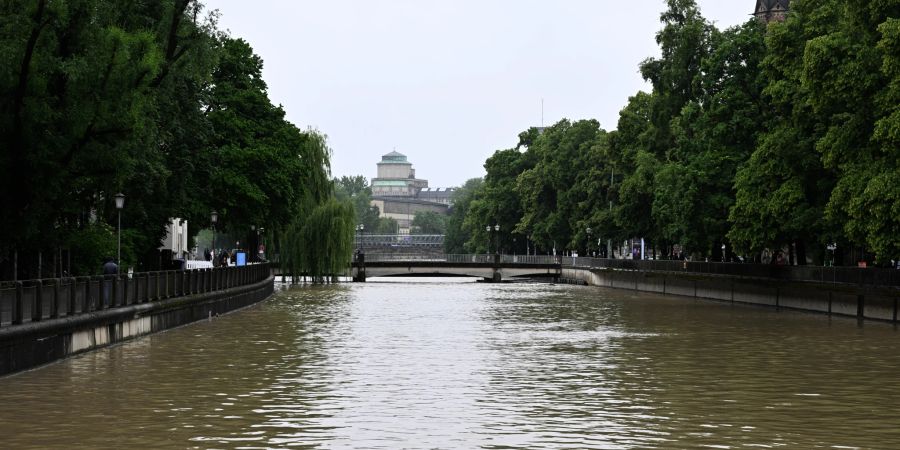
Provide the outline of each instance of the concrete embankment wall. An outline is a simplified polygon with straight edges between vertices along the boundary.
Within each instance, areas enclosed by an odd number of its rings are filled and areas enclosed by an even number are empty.
[[[621,271],[605,269],[564,268],[562,272],[562,279],[588,285],[731,302],[790,309],[884,321],[897,322],[900,299],[900,289],[886,287],[881,288],[829,283],[785,281],[726,276],[634,271]]]
[[[0,329],[0,376],[29,369],[84,352],[187,324],[248,306],[268,298],[274,291],[274,278],[271,276],[260,282],[217,291],[137,304],[61,318],[28,323]]]

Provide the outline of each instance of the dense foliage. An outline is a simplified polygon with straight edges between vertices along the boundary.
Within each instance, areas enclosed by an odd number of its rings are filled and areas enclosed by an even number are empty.
[[[166,0],[147,2],[112,0],[3,0],[0,4],[0,206],[0,265],[3,277],[11,277],[15,257],[20,278],[61,273],[63,265],[77,275],[96,271],[103,256],[114,255],[116,222],[114,195],[120,191],[127,197],[122,215],[124,264],[148,269],[159,263],[157,248],[171,217],[187,218],[193,231],[210,226],[210,211],[219,211],[218,231],[246,242],[252,227],[263,228],[277,241],[288,224],[326,204],[333,191],[328,172],[330,154],[323,135],[300,130],[285,120],[284,110],[270,102],[262,75],[262,62],[247,43],[217,30],[216,14],[207,12],[199,0]],[[44,255],[43,273],[36,273],[40,257]]]
[[[900,35],[900,0],[875,1],[795,0],[787,20],[766,25],[755,20],[722,31],[703,18],[694,0],[669,0],[657,38],[661,54],[642,63],[639,70],[653,88],[651,93],[637,92],[621,112],[616,131],[605,132],[595,120],[563,121],[545,129],[532,129],[520,134],[517,148],[499,151],[487,161],[485,183],[464,194],[466,202],[453,213],[465,213],[461,227],[451,219],[447,240],[453,250],[485,251],[491,238],[498,240],[503,251],[523,253],[523,243],[534,243],[540,252],[575,250],[605,254],[607,242],[643,237],[658,257],[673,257],[677,253],[718,260],[740,255],[759,260],[763,252],[784,250],[799,264],[826,260],[826,246],[837,244],[838,260],[874,259],[881,262],[900,259]],[[485,225],[501,224],[499,236],[488,236]]]
[[[355,214],[351,203],[332,199],[316,207],[302,220],[296,220],[287,231],[282,251],[282,269],[296,277],[302,275],[310,277],[313,282],[322,283],[347,272],[354,248],[354,236]]]
[[[431,211],[420,211],[415,214],[411,224],[412,227],[411,234],[424,235],[442,235],[446,233],[446,215]]]

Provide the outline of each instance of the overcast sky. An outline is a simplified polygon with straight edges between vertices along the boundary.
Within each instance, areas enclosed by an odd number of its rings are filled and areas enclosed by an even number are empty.
[[[455,186],[484,173],[483,163],[495,150],[514,147],[520,132],[541,124],[541,102],[544,98],[544,123],[549,125],[563,118],[577,119],[597,118],[605,129],[615,129],[619,111],[636,91],[649,89],[637,72],[641,60],[659,53],[654,39],[665,0],[368,0],[205,0],[208,7],[221,11],[220,27],[248,41],[265,61],[264,75],[273,103],[284,105],[289,120],[302,128],[313,127],[327,134],[334,153],[331,170],[335,176],[360,174],[373,178],[380,156],[394,149],[407,155],[416,168],[418,177],[428,179],[431,187]],[[723,28],[746,22],[756,3],[751,0],[697,0],[705,16]]]

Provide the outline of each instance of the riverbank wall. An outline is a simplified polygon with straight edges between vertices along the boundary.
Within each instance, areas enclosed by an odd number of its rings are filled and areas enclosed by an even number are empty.
[[[262,276],[245,278],[246,284],[227,285],[217,289],[200,289],[166,299],[160,292],[157,298],[122,306],[104,309],[98,309],[68,316],[38,320],[0,328],[0,376],[16,373],[86,352],[217,316],[255,304],[271,296],[274,290],[274,279],[267,268],[255,269]]]
[[[562,269],[561,280],[586,285],[728,302],[779,308],[898,323],[898,304],[900,300],[900,289],[893,287],[860,286],[842,283],[788,281],[772,279],[719,275],[619,270],[590,268],[570,268]]]

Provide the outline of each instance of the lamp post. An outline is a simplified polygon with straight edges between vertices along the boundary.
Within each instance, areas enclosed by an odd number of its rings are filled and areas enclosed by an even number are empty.
[[[264,241],[265,233],[264,235],[265,229],[264,227],[258,227],[258,235],[257,250],[258,260],[263,263],[265,256],[265,245]]]
[[[121,263],[121,211],[124,207],[125,195],[121,193],[115,194],[115,205],[117,210],[118,216],[117,246],[117,259],[116,263],[118,267]]]
[[[587,238],[588,236],[587,242],[586,255],[587,257],[591,257],[591,251],[590,246],[591,248],[591,242],[592,228],[588,227],[586,229]]]
[[[830,261],[826,261],[826,266],[829,266],[834,267],[835,263],[835,255],[837,247],[837,243],[833,243],[831,244],[826,246],[827,251],[831,251],[831,256]]]
[[[217,211],[213,210],[211,213],[211,222],[213,235],[212,240],[212,245],[213,257],[216,258],[216,225],[218,217]]]
[[[358,224],[356,227],[356,247],[358,252],[360,245],[360,241],[359,237],[362,233],[364,230],[364,224]]]

